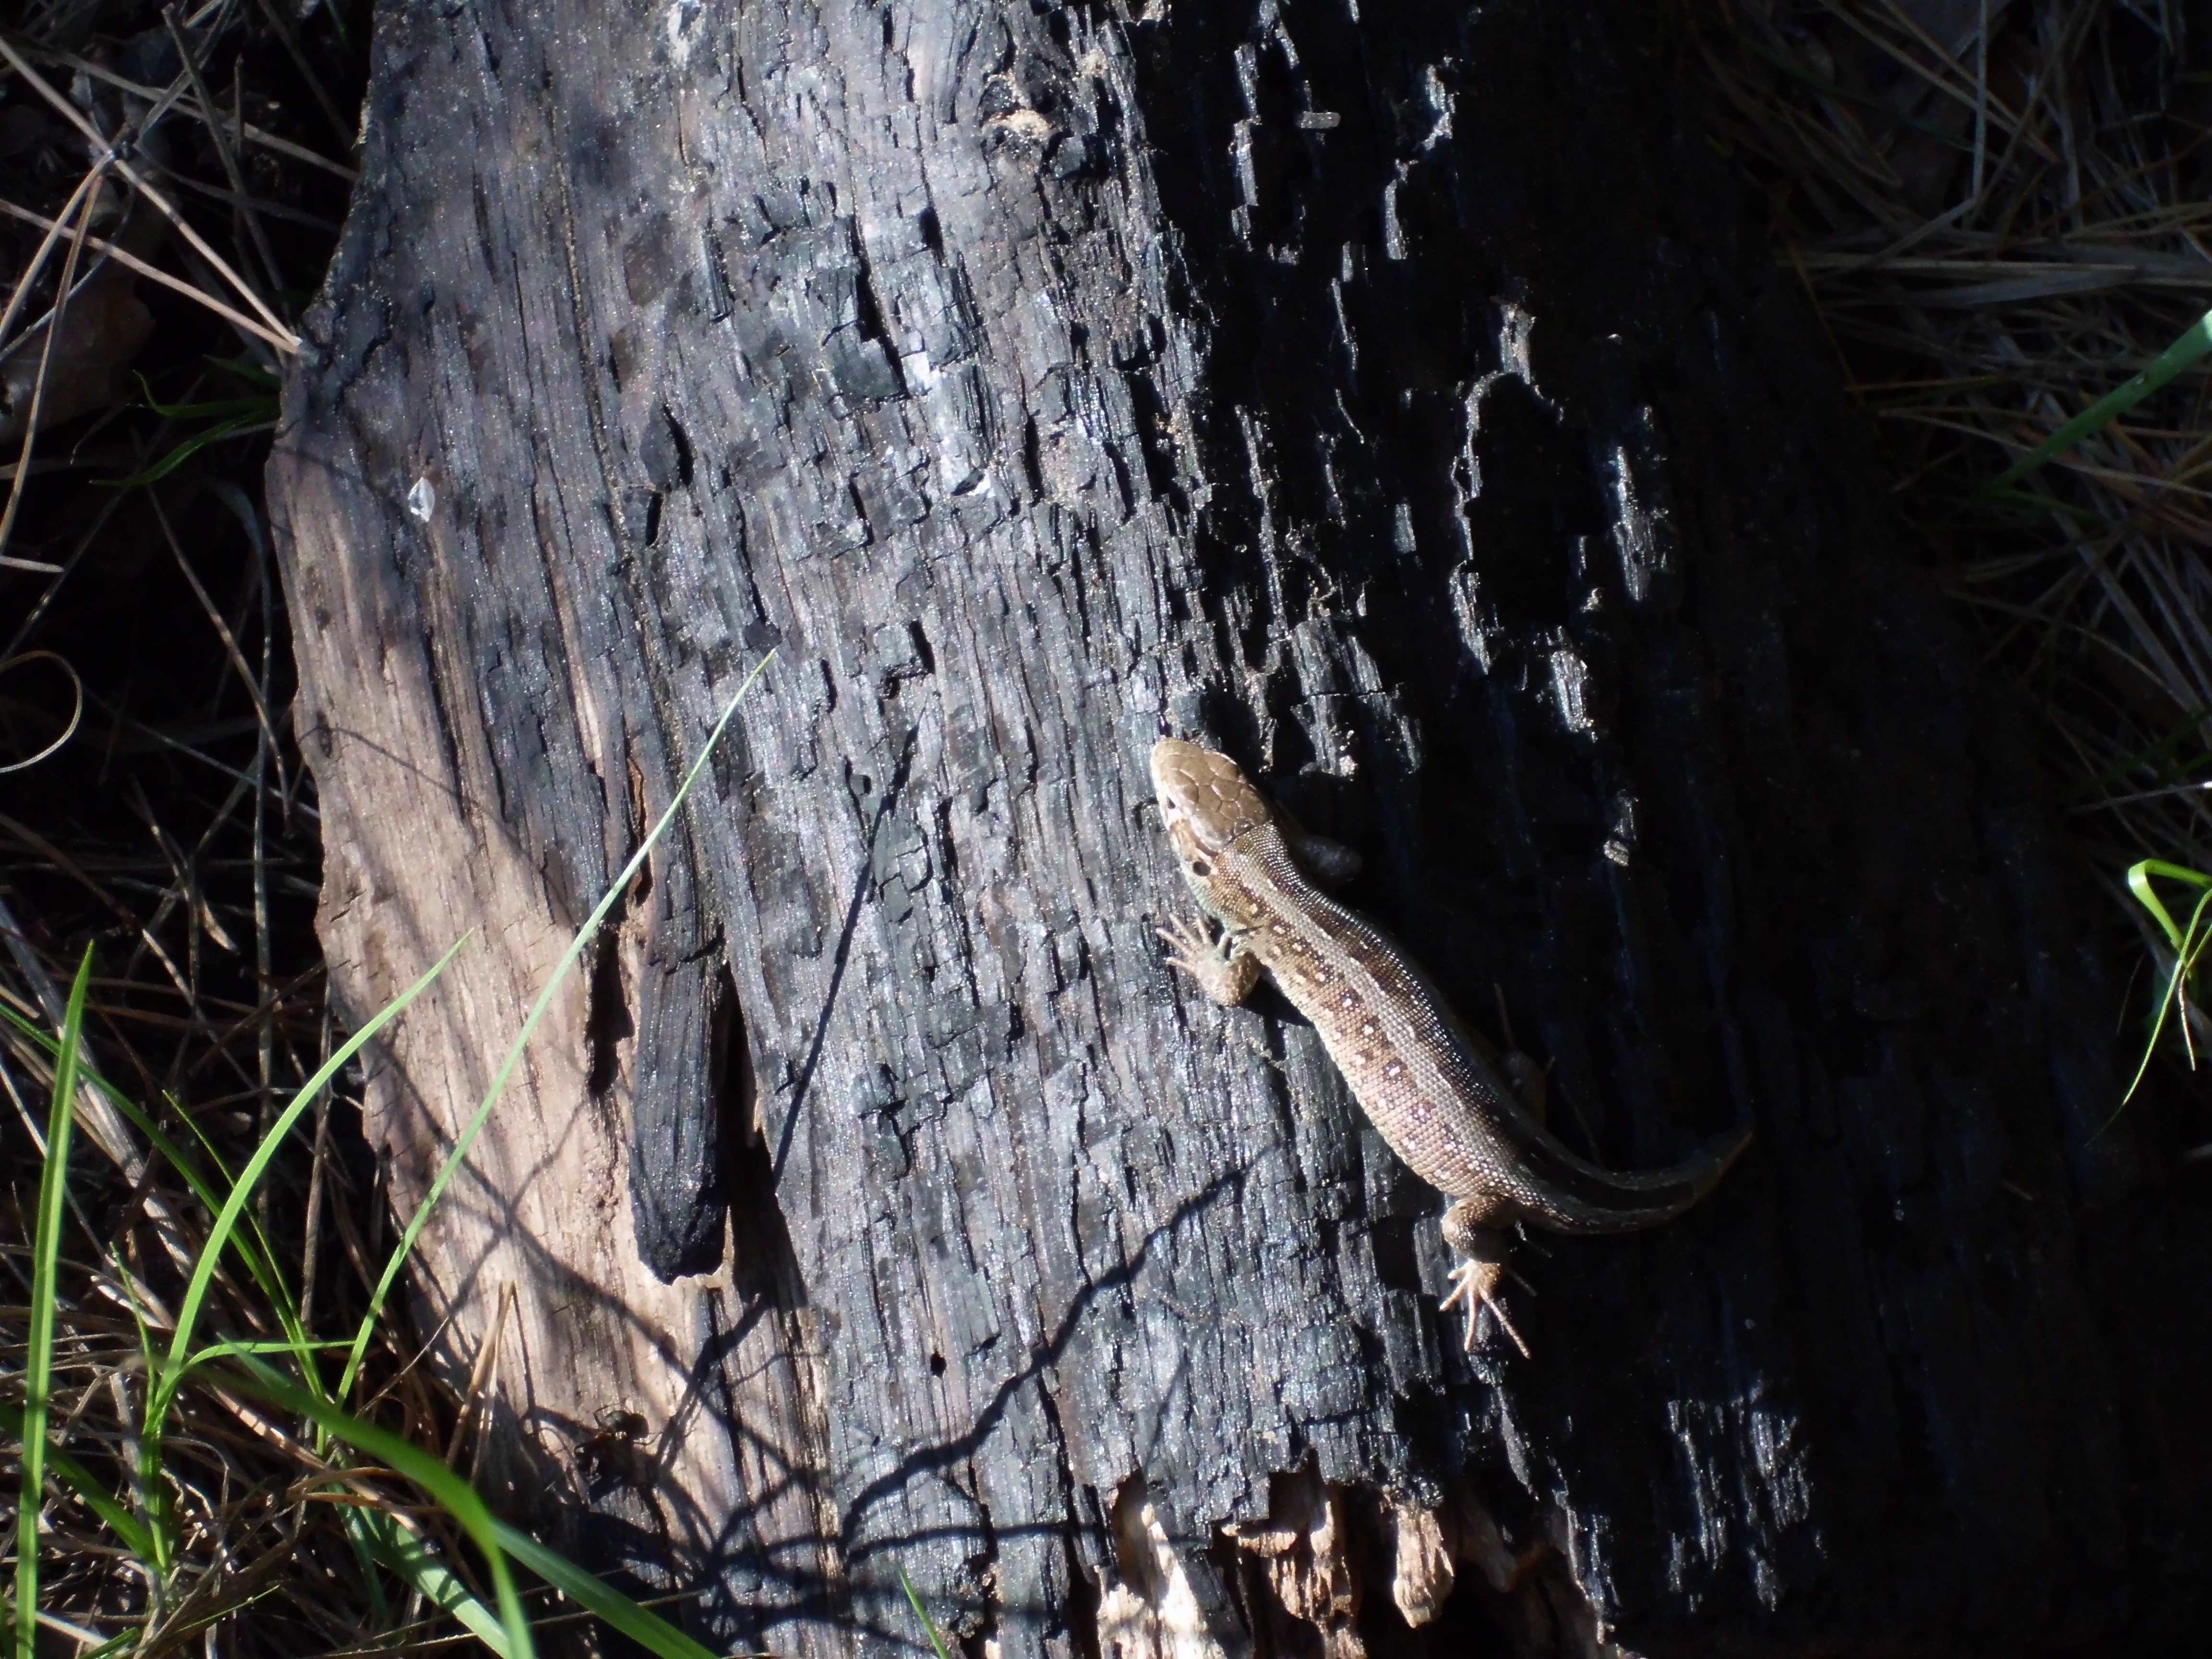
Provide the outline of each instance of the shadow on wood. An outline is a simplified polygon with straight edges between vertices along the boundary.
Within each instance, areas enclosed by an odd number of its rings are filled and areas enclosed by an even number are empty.
[[[471,927],[483,938],[382,1052],[369,1125],[410,1208],[563,943],[649,824],[738,678],[776,647],[702,799],[553,1014],[423,1246],[422,1295],[463,1373],[503,1296],[504,1494],[642,1584],[687,1588],[715,1639],[822,1656],[914,1645],[899,1569],[974,1653],[1464,1651],[1479,1631],[1515,1652],[2021,1646],[2174,1631],[2204,1611],[2203,1206],[2147,1176],[2112,1075],[2115,1011],[2014,722],[1897,550],[1810,328],[1674,98],[1660,23],[1641,8],[784,6],[609,8],[554,0],[527,10],[379,7],[362,185],[271,469],[329,853],[323,925],[337,987],[367,1010]],[[1278,1002],[1224,1013],[1172,981],[1152,930],[1182,902],[1143,769],[1161,731],[1215,741],[1369,866],[1351,896],[1401,937],[1478,1029],[1502,999],[1576,1150],[1620,1168],[1662,1163],[1747,1116],[1760,1139],[1717,1194],[1662,1231],[1523,1247],[1516,1318],[1534,1352],[1458,1352],[1430,1193],[1367,1130],[1310,1032]]]

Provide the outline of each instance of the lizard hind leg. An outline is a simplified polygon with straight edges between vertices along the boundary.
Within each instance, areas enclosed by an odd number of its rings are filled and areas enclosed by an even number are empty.
[[[1486,1307],[1523,1358],[1532,1357],[1528,1345],[1510,1320],[1498,1294],[1508,1270],[1503,1261],[1465,1259],[1451,1270],[1453,1289],[1439,1304],[1440,1310],[1448,1311],[1464,1298],[1467,1307],[1464,1351],[1471,1352],[1474,1350],[1481,1310]]]
[[[1524,1358],[1530,1357],[1530,1349],[1510,1319],[1498,1294],[1509,1271],[1504,1257],[1507,1242],[1500,1228],[1516,1218],[1519,1210],[1510,1199],[1500,1194],[1483,1194],[1455,1200],[1443,1218],[1441,1230],[1445,1241],[1461,1259],[1449,1274],[1453,1289],[1439,1305],[1444,1312],[1464,1301],[1466,1306],[1465,1351],[1472,1352],[1475,1346],[1480,1313],[1486,1306]]]

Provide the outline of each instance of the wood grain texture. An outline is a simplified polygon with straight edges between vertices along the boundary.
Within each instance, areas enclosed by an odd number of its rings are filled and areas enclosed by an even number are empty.
[[[2144,1181],[2129,1120],[2110,1132],[2113,994],[2086,947],[2024,751],[1933,597],[1902,570],[1802,318],[1697,131],[1682,126],[1640,7],[1109,6],[379,4],[361,185],[270,471],[329,853],[323,931],[345,1000],[370,1008],[471,927],[480,940],[380,1054],[368,1127],[410,1208],[566,939],[658,812],[723,700],[770,646],[778,655],[691,811],[550,1020],[424,1245],[422,1299],[457,1369],[497,1332],[510,1503],[590,1500],[570,1541],[648,1585],[697,1589],[693,1617],[720,1639],[827,1656],[912,1642],[896,1569],[963,1635],[1005,1653],[1462,1650],[1486,1626],[1521,1652],[1729,1640],[1747,1651],[2094,1636],[2200,1614],[2207,1453],[2179,1403],[2202,1351],[2203,1216]],[[1163,726],[1226,746],[1310,823],[1369,854],[1355,892],[1483,1030],[1502,984],[1521,1042],[1548,1059],[1561,1135],[1609,1167],[1657,1165],[1746,1115],[1760,1141],[1713,1199],[1663,1232],[1523,1251],[1533,1360],[1456,1352],[1428,1192],[1367,1132],[1312,1032],[1279,1006],[1228,1014],[1177,991],[1152,933],[1182,897],[1143,771]],[[610,1407],[647,1421],[629,1455],[574,1450]]]

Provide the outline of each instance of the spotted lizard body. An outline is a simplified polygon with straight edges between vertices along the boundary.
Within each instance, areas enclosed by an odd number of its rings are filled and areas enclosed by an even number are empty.
[[[1503,1061],[1460,1025],[1435,988],[1395,941],[1325,891],[1316,878],[1340,865],[1344,850],[1316,842],[1277,812],[1228,757],[1187,742],[1164,738],[1152,750],[1151,772],[1170,844],[1198,904],[1224,930],[1218,942],[1185,921],[1162,929],[1170,960],[1222,1006],[1242,1002],[1264,971],[1316,1030],[1357,1100],[1392,1150],[1419,1176],[1453,1200],[1441,1224],[1460,1260],[1444,1308],[1467,1304],[1467,1346],[1473,1348],[1480,1308],[1488,1305],[1515,1344],[1528,1352],[1496,1298],[1504,1275],[1501,1229],[1523,1219],[1562,1233],[1606,1233],[1643,1229],[1680,1215],[1711,1189],[1751,1138],[1748,1127],[1716,1140],[1680,1164],[1646,1172],[1611,1171],[1572,1152],[1541,1124],[1540,1074],[1516,1088]]]

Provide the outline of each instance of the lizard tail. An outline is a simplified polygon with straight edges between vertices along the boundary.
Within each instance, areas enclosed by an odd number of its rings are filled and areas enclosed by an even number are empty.
[[[1578,1158],[1574,1161],[1585,1166],[1582,1172],[1617,1190],[1633,1193],[1663,1190],[1687,1183],[1698,1184],[1700,1194],[1710,1190],[1750,1144],[1753,1137],[1753,1127],[1746,1123],[1711,1139],[1691,1155],[1674,1164],[1651,1170],[1618,1170],[1589,1164]]]
[[[1747,1124],[1710,1141],[1685,1160],[1658,1170],[1628,1172],[1609,1170],[1590,1164],[1560,1147],[1575,1167],[1570,1178],[1553,1177],[1547,1204],[1524,1206],[1530,1219],[1551,1231],[1571,1234],[1601,1234],[1638,1230],[1669,1220],[1692,1206],[1715,1187],[1750,1143],[1753,1133]]]

